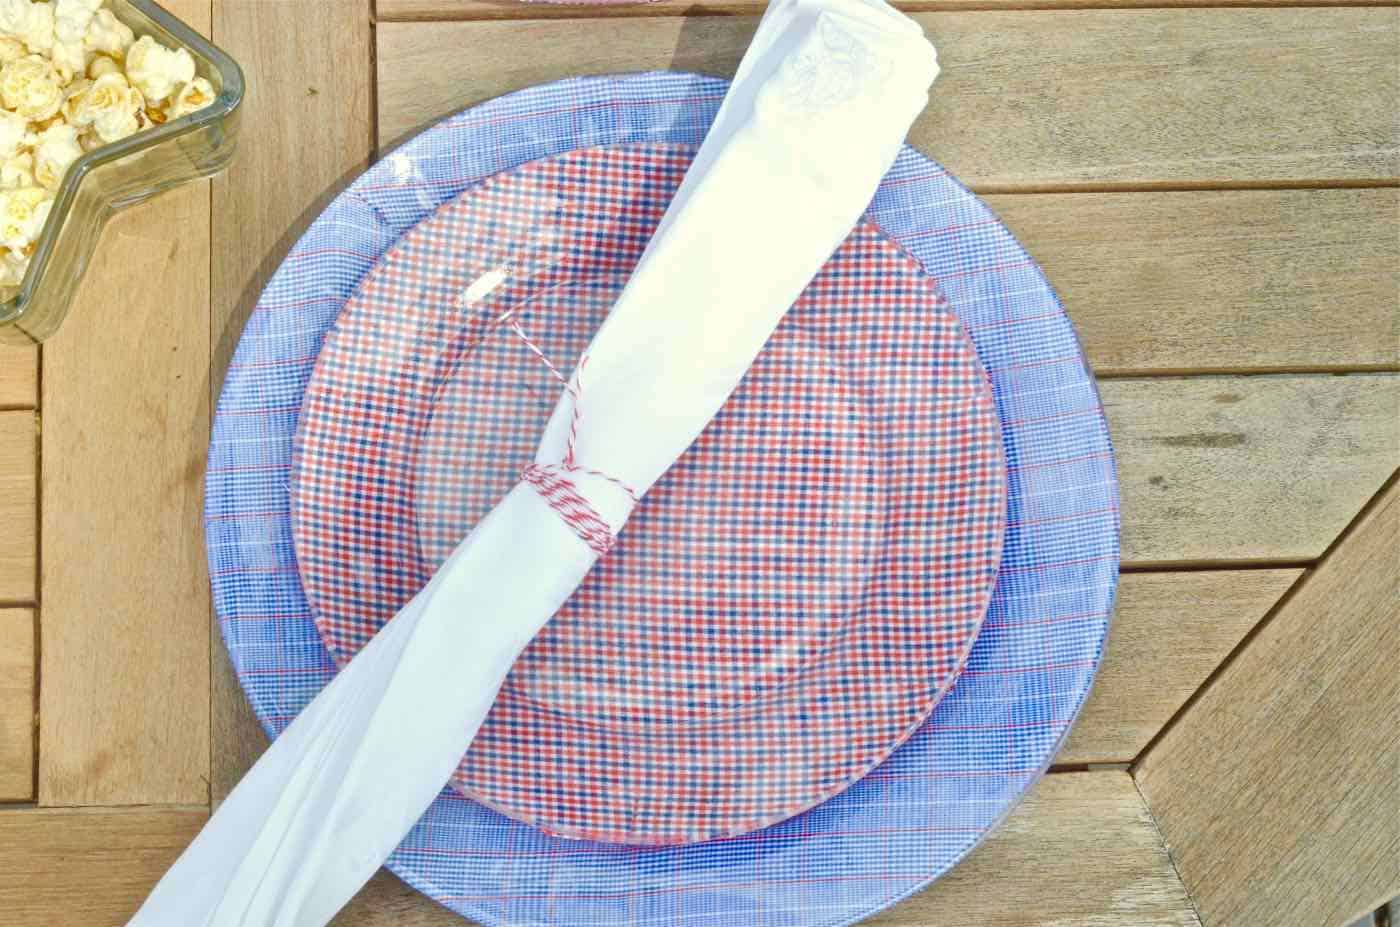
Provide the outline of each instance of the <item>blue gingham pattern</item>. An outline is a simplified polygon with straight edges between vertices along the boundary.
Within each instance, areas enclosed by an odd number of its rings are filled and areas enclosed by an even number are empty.
[[[914,736],[863,780],[806,814],[746,836],[669,848],[625,847],[548,837],[446,789],[388,862],[404,880],[469,918],[491,925],[841,925],[853,923],[922,887],[959,861],[1005,816],[1049,763],[1087,694],[1106,636],[1119,563],[1117,485],[1103,412],[1071,326],[1039,269],[985,206],[937,165],[906,147],[880,187],[868,215],[919,260],[936,280],[972,338],[992,380],[1003,427],[1010,492],[1002,571],[982,630],[957,685]],[[403,233],[471,183],[527,161],[586,146],[648,141],[698,144],[726,91],[725,81],[691,75],[657,74],[567,80],[508,95],[450,118],[386,157],[337,198],[294,248],[259,300],[230,368],[215,423],[207,483],[207,538],[216,607],[235,668],[259,718],[275,736],[335,671],[304,599],[292,551],[286,483],[300,404],[322,337],[365,273]]]

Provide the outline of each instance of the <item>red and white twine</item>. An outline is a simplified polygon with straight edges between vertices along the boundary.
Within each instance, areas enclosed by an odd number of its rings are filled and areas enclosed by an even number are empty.
[[[573,475],[581,473],[607,480],[624,492],[636,504],[640,495],[621,480],[595,469],[579,466],[576,461],[575,450],[582,405],[582,377],[588,358],[586,353],[580,360],[575,381],[567,379],[524,331],[518,320],[511,318],[508,326],[529,350],[536,355],[572,398],[573,404],[568,441],[563,461],[556,464],[531,463],[522,471],[522,480],[533,488],[583,541],[600,556],[605,555],[617,541],[610,524],[592,505],[574,480]]]

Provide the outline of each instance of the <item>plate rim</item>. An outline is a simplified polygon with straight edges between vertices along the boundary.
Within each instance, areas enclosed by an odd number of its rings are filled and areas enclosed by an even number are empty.
[[[593,98],[595,109],[655,109],[645,129],[613,127],[612,131],[703,133],[728,84],[724,79],[665,70],[632,74],[571,78],[519,90],[471,107],[418,134],[387,155],[330,204],[296,244],[268,285],[245,329],[220,398],[206,481],[207,547],[223,636],[247,696],[258,706],[256,658],[260,629],[240,627],[249,618],[241,614],[248,592],[221,572],[223,539],[214,532],[220,520],[238,517],[228,511],[242,486],[262,504],[276,504],[280,434],[268,438],[264,451],[272,463],[251,467],[246,475],[223,469],[220,430],[235,439],[242,431],[234,417],[243,413],[240,394],[229,386],[237,382],[240,368],[252,369],[264,363],[259,353],[264,342],[277,337],[293,339],[295,348],[314,349],[315,337],[293,331],[276,332],[281,322],[271,316],[295,304],[305,313],[330,300],[345,276],[335,269],[321,284],[323,292],[309,299],[288,301],[278,286],[279,277],[314,248],[326,224],[341,220],[378,223],[382,229],[392,229],[403,202],[366,199],[359,194],[373,179],[394,178],[393,159],[422,142],[428,134],[470,130],[527,118],[549,124],[549,108],[569,99]],[[1018,769],[1014,789],[997,815],[987,820],[974,839],[958,843],[929,872],[908,875],[897,885],[861,893],[862,901],[831,905],[815,923],[828,927],[851,924],[920,890],[973,850],[1018,804],[1047,767],[1062,744],[1091,689],[1102,654],[1116,592],[1120,541],[1116,468],[1097,388],[1060,301],[1023,249],[1016,246],[1053,310],[1061,335],[1072,341],[1097,412],[1091,427],[1103,447],[1091,456],[1098,461],[1112,512],[1100,516],[1098,530],[1105,549],[1090,560],[1104,579],[1096,604],[1103,606],[1080,649],[1087,655],[1079,685],[1053,741],[1037,743],[1034,764]],[[503,923],[501,913],[490,903],[503,901],[500,895],[454,895],[430,875],[434,868],[413,861],[402,846],[388,865],[408,883],[460,913],[489,924]],[[1015,243],[1000,221],[963,186],[928,158],[906,147],[894,171],[913,169],[926,189],[943,189],[973,205],[998,234]],[[527,898],[543,905],[545,912],[528,923],[575,923],[565,916],[627,903],[625,890],[611,890],[557,903],[553,892]],[[291,719],[286,711],[309,699],[317,686],[293,681],[275,692],[279,702],[261,702],[260,721],[271,735]],[[278,583],[277,575],[287,572],[282,552],[266,545],[250,556],[265,579],[265,593],[273,604],[295,603],[296,589]],[[263,381],[271,397],[296,398],[297,370],[290,370],[277,379]],[[562,849],[554,844],[545,849],[536,841],[528,853],[556,857]],[[283,426],[296,409],[269,412]],[[687,873],[702,864],[685,859],[674,871]],[[252,526],[252,533],[276,531]],[[618,864],[600,847],[598,854]],[[530,830],[527,826],[509,822],[512,827]],[[276,305],[261,305],[273,296]],[[955,313],[960,305],[950,297]],[[427,196],[422,187],[414,195]]]

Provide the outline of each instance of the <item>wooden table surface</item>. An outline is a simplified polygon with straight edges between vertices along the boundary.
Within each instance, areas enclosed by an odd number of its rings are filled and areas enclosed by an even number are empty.
[[[1121,467],[1125,555],[1121,591],[1106,660],[1088,707],[1053,769],[1008,823],[949,877],[870,922],[883,925],[1341,925],[1400,893],[1400,192],[1400,8],[1344,2],[1303,8],[1288,0],[935,0],[908,5],[938,44],[944,72],[911,139],[982,193],[1047,270],[1078,328],[1099,378]],[[758,0],[669,0],[628,8],[570,8],[468,0],[170,0],[174,11],[235,55],[250,78],[239,158],[229,172],[129,211],[109,226],[72,316],[44,349],[0,351],[0,927],[121,924],[263,747],[212,621],[199,512],[212,406],[233,345],[264,281],[320,208],[380,152],[437,117],[508,90],[567,75],[661,68],[730,74],[754,29]],[[382,873],[334,923],[341,925],[446,925],[461,922]]]

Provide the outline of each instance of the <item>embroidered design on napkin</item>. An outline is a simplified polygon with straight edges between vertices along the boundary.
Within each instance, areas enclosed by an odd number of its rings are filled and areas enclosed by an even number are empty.
[[[878,55],[830,16],[823,15],[818,18],[814,35],[809,34],[800,50],[789,57],[782,66],[781,86],[785,97],[799,108],[809,111],[825,110],[861,95],[870,87],[880,85],[890,72],[890,62]]]

